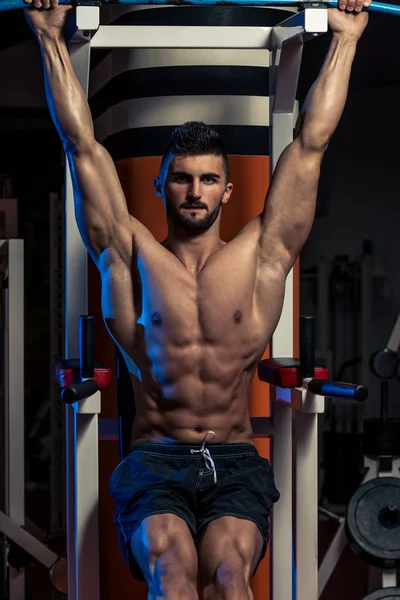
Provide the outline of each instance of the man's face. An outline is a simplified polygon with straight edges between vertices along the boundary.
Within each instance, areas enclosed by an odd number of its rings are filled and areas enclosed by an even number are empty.
[[[170,161],[163,186],[166,212],[168,217],[179,227],[190,233],[202,232],[208,230],[219,216],[221,205],[229,200],[232,189],[232,184],[227,184],[221,156],[212,155],[198,156],[180,156],[174,155]]]

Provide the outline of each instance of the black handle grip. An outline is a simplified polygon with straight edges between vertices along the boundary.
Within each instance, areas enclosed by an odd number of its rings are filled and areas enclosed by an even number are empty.
[[[300,372],[302,377],[305,378],[313,377],[315,373],[315,321],[313,316],[300,316]]]
[[[79,317],[79,350],[80,372],[81,379],[93,378],[94,374],[94,363],[95,365],[94,352],[95,320],[94,316],[85,315]]]
[[[361,401],[366,399],[368,395],[368,391],[366,387],[362,385],[345,383],[319,379],[311,379],[308,384],[308,389],[311,393],[326,396],[349,398]]]
[[[74,404],[74,403],[89,397],[96,393],[99,389],[97,382],[93,379],[88,379],[86,380],[68,387],[62,390],[61,395],[61,399],[67,404]]]

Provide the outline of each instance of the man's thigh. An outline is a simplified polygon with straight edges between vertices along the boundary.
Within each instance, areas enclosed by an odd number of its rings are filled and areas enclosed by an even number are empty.
[[[212,584],[218,571],[222,567],[231,573],[242,574],[247,585],[255,572],[260,560],[265,553],[265,542],[257,526],[253,521],[229,516],[225,516],[208,523],[202,531],[198,546],[198,555],[200,572],[203,586]]]
[[[139,550],[141,546],[137,543],[143,538],[143,544],[149,542],[153,528],[149,529],[146,524],[154,522],[146,519],[156,516],[160,526],[155,526],[155,530],[159,529],[160,546],[164,528],[164,523],[166,519],[165,530],[169,532],[169,536],[173,536],[173,525],[178,518],[185,531],[193,531],[192,536],[196,535],[196,520],[191,500],[197,475],[194,469],[186,468],[184,472],[185,477],[181,476],[182,462],[185,467],[185,462],[180,458],[164,456],[163,452],[155,453],[156,445],[142,444],[139,449],[131,452],[114,471],[110,481],[110,490],[115,502],[115,520],[120,547],[124,560],[128,563],[132,576],[143,581],[144,575],[133,558],[131,542],[133,538]],[[143,547],[141,555],[146,551]]]
[[[249,532],[249,544],[253,538],[262,540],[262,557],[265,553],[269,538],[269,519],[272,507],[279,497],[279,493],[275,486],[273,474],[269,461],[260,456],[255,448],[247,449],[246,454],[217,457],[213,457],[216,467],[217,481],[213,482],[212,474],[204,473],[198,495],[198,531],[201,533],[205,531],[212,532],[215,528],[223,534],[220,523],[226,523],[228,540],[235,539],[237,531]],[[226,517],[232,518],[225,521],[219,520]],[[220,539],[227,539],[224,534]]]
[[[198,558],[193,536],[188,526],[184,520],[176,515],[167,513],[152,515],[143,520],[132,537],[130,546],[133,558],[148,583],[154,579],[156,562],[160,561],[162,570],[167,571],[171,577],[185,579],[195,584],[197,580],[198,564]]]

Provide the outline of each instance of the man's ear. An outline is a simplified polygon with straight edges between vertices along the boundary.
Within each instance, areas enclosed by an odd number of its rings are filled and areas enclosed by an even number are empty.
[[[162,186],[160,177],[154,177],[154,188],[155,192],[158,197],[163,199],[164,197],[164,195],[163,186]]]
[[[222,204],[226,204],[229,200],[231,196],[233,189],[233,185],[232,183],[228,183],[226,186],[224,196],[223,194]]]

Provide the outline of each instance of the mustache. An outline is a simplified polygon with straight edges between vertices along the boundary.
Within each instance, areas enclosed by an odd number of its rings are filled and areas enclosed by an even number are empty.
[[[195,202],[181,204],[180,207],[181,208],[189,208],[187,209],[194,208],[201,208],[208,209],[207,205],[199,201],[193,201]]]

